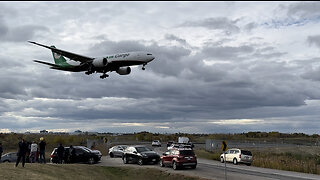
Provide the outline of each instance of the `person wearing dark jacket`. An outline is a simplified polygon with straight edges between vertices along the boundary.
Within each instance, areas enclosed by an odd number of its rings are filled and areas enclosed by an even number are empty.
[[[40,155],[40,161],[38,162],[42,163],[42,161],[45,165],[46,164],[45,153],[46,142],[45,142],[43,137],[41,137],[40,140],[42,142],[39,143],[40,149],[39,153]]]
[[[18,157],[15,165],[15,167],[17,167],[21,159],[22,159],[22,167],[24,167],[25,163],[26,154],[28,150],[28,146],[24,139],[23,139],[19,142],[18,147],[19,145],[18,155],[17,153]]]
[[[58,163],[61,164],[62,164],[62,162],[64,159],[64,146],[63,148],[62,144],[61,142],[57,150],[58,158]]]

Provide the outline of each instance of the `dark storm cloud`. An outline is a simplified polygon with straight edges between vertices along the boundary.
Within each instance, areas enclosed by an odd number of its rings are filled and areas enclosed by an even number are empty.
[[[181,26],[184,27],[203,27],[209,29],[213,29],[222,30],[227,34],[239,33],[240,29],[236,24],[238,20],[231,20],[225,17],[216,17],[214,18],[208,18],[203,20],[195,21],[188,21],[182,24]]]

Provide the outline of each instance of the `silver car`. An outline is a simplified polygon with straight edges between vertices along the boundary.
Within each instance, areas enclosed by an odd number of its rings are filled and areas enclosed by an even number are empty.
[[[17,158],[17,152],[10,152],[8,153],[7,153],[1,156],[1,162],[16,162]]]
[[[225,154],[221,154],[220,159],[223,164],[224,161],[229,162],[231,162],[236,165],[236,164],[241,163],[242,163],[246,164],[250,166],[253,162],[253,156],[251,152],[247,150],[237,149],[230,149],[226,151],[225,156],[223,155]]]
[[[118,145],[114,146],[110,148],[109,149],[109,155],[111,158],[116,157],[122,157],[123,155],[124,150],[129,146],[126,145]]]

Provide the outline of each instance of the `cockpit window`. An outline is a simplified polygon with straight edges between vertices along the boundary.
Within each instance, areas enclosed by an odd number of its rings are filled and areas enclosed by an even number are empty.
[[[146,54],[149,55],[153,55],[151,54]]]

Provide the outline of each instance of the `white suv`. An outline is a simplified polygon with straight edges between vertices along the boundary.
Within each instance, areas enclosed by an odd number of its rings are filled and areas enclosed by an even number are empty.
[[[155,140],[152,142],[152,146],[157,146],[161,147],[161,142],[159,140]]]
[[[253,157],[251,152],[247,150],[235,149],[230,149],[226,151],[225,156],[226,162],[233,162],[233,164],[244,163],[250,166],[251,165],[253,161]],[[224,154],[221,154],[220,159],[222,163],[225,161],[224,158]]]

